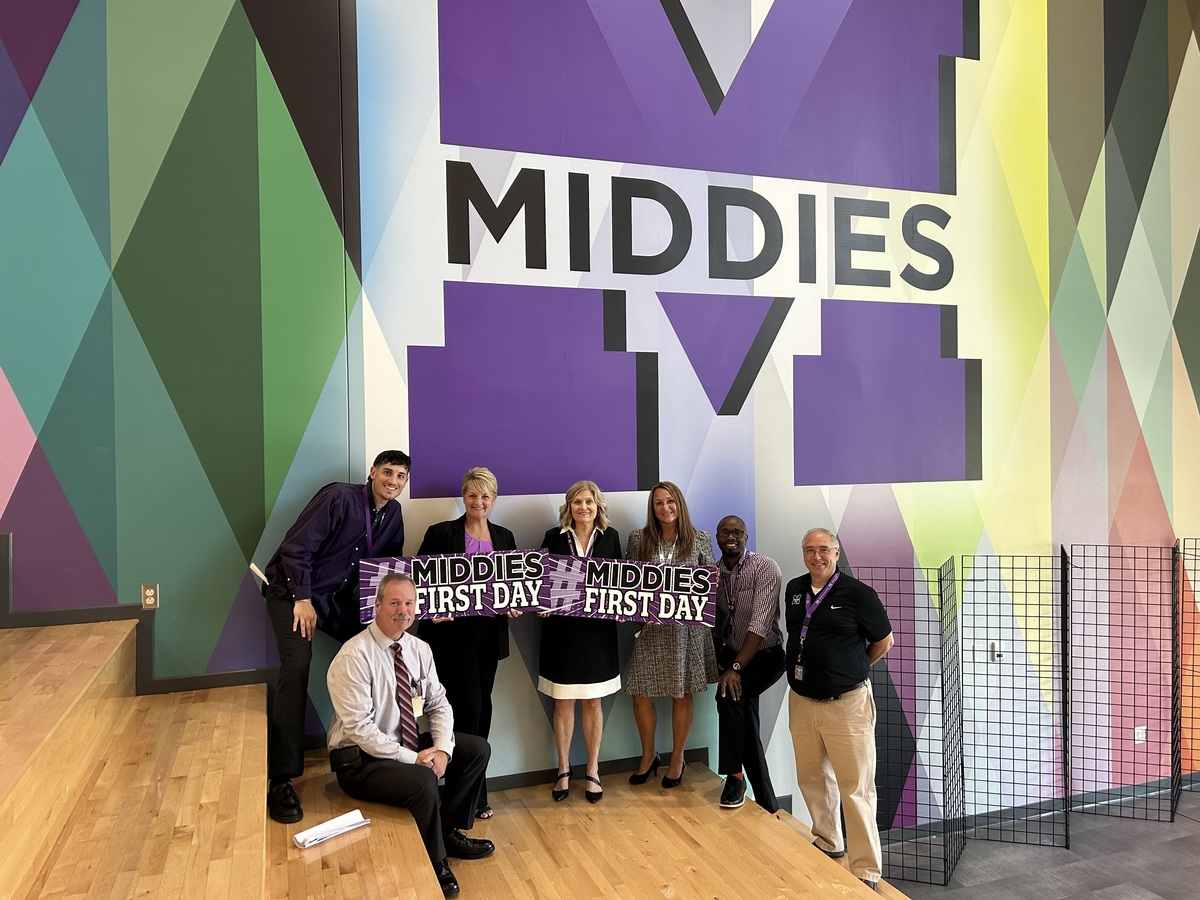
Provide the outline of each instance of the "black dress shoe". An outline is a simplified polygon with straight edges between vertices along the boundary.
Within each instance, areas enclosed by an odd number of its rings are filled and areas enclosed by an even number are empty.
[[[560,772],[556,777],[555,785],[562,780],[566,779],[568,783],[568,788],[560,790],[556,788],[552,789],[552,798],[555,802],[559,802],[567,798],[569,791],[569,782],[571,778],[571,771]]]
[[[456,858],[469,860],[483,858],[491,855],[495,849],[494,844],[490,840],[470,838],[455,828],[444,836],[444,842],[448,855]]]
[[[818,849],[827,856],[833,859],[839,859],[845,857],[847,851],[843,850],[833,851],[826,850],[818,845],[815,840],[812,845]]]
[[[268,794],[268,811],[271,819],[281,823],[288,824],[300,821],[303,817],[303,811],[297,795],[290,781],[284,781],[270,787]]]
[[[653,760],[646,772],[636,772],[630,775],[628,780],[630,784],[638,785],[643,784],[651,777],[655,776],[661,763],[661,757],[656,752]]]
[[[459,885],[451,869],[448,858],[434,864],[434,870],[440,886],[445,897],[450,897],[457,896],[460,891]]]
[[[684,769],[686,768],[686,760],[681,767],[680,774],[677,778],[671,778],[665,773],[661,781],[662,787],[668,789],[677,787],[682,782]]]

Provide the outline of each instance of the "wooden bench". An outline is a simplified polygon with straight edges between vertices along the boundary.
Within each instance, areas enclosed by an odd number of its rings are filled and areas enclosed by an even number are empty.
[[[409,812],[388,805],[357,802],[343,793],[329,769],[327,753],[311,750],[306,756],[306,774],[293,782],[306,814],[301,822],[285,826],[268,820],[269,896],[279,900],[308,897],[339,898],[421,898],[442,896],[415,822]],[[372,824],[305,850],[298,849],[292,840],[293,834],[357,808]]]

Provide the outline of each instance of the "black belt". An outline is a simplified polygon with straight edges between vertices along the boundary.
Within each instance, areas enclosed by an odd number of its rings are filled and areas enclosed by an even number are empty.
[[[806,698],[814,702],[822,703],[836,701],[847,694],[855,692],[868,685],[869,681],[864,681],[852,688],[842,693],[820,698],[806,696]]]

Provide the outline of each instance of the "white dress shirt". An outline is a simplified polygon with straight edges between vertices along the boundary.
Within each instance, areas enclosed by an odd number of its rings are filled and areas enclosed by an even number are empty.
[[[417,753],[402,746],[399,739],[401,719],[396,699],[396,681],[392,640],[372,621],[365,630],[346,642],[330,664],[327,679],[333,710],[327,740],[330,751],[354,745],[371,756],[409,763],[416,763]],[[414,698],[423,697],[423,714],[428,717],[434,747],[452,756],[454,748],[453,713],[437,674],[431,650],[427,643],[405,632],[399,639],[404,660],[410,674]]]

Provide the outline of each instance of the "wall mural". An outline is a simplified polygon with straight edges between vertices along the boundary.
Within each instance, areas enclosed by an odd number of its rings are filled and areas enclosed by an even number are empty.
[[[1194,165],[1200,138],[1200,53],[1190,4],[1002,5],[945,0],[903,3],[542,0],[302,3],[206,0],[167,12],[149,4],[62,0],[0,11],[0,532],[13,532],[13,614],[135,603],[141,581],[161,582],[164,608],[155,616],[155,676],[187,677],[272,666],[274,650],[249,562],[264,562],[310,493],[326,481],[359,477],[379,447],[409,448],[415,460],[405,514],[412,534],[456,513],[457,479],[468,465],[490,465],[501,480],[495,518],[536,544],[572,480],[597,479],[622,534],[643,523],[646,487],[663,477],[681,484],[699,527],[734,512],[750,524],[752,546],[799,574],[798,536],[811,524],[835,527],[853,565],[934,567],[967,554],[1056,554],[1061,543],[1170,545],[1176,535],[1200,534],[1197,385],[1200,199]],[[498,716],[518,725],[496,739],[495,774],[545,768],[553,739],[535,688],[538,622],[520,620],[497,688]],[[770,761],[781,793],[788,792],[792,758],[780,690],[763,698]],[[627,697],[611,697],[603,756],[630,757],[638,747]],[[926,728],[905,657],[888,680],[918,747]],[[1036,642],[1038,617],[1004,599],[1022,588],[998,584],[996,615]],[[702,698],[692,743],[712,744],[716,715]],[[1129,759],[1128,736],[1104,715],[1112,759]],[[1042,674],[1043,656],[1014,647],[1014,658]],[[314,677],[312,728],[329,708]],[[919,751],[900,793],[925,779]],[[1052,716],[1049,690],[1027,698]]]

